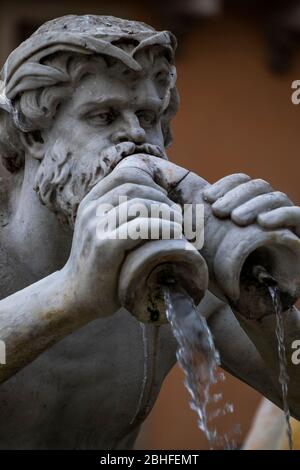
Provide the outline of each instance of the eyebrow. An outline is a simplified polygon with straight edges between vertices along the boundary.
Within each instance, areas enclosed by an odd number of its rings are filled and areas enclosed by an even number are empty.
[[[101,97],[91,101],[87,101],[77,106],[74,111],[79,112],[81,116],[92,110],[103,107],[112,107],[117,105],[123,107],[128,105],[128,99],[123,99],[119,97],[111,98]],[[163,100],[155,98],[149,98],[145,100],[138,101],[130,106],[135,107],[141,109],[150,109],[159,112],[163,110]]]

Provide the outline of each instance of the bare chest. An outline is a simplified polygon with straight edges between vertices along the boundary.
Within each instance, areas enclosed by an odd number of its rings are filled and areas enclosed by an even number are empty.
[[[159,328],[137,322],[128,312],[121,310],[113,317],[92,322],[55,345],[0,387],[0,448],[99,448],[117,448],[127,435],[133,434],[152,408],[163,380],[175,361],[175,342],[168,325]]]

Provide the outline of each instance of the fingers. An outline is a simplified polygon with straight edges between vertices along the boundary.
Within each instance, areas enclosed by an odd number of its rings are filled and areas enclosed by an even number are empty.
[[[131,241],[146,239],[179,239],[183,237],[182,228],[181,224],[161,219],[147,218],[142,218],[138,217],[130,221],[126,224],[123,224],[115,230],[115,235],[120,240],[124,240],[124,243],[119,246],[123,247],[126,246],[126,250],[130,249],[132,245]]]
[[[241,173],[235,174],[227,176],[221,179],[211,186],[204,191],[203,195],[205,200],[210,203],[214,203],[218,199],[224,196],[227,192],[240,185],[250,180],[250,178],[248,175]]]
[[[143,244],[148,240],[169,239],[183,239],[182,226],[176,222],[172,222],[161,219],[154,219],[137,217],[125,224],[121,225],[113,231],[97,233],[97,241],[99,249],[101,250],[103,245],[103,240],[106,244],[108,239],[115,245],[114,257],[119,259],[121,253],[122,257],[127,252]]]
[[[93,218],[95,213],[99,216],[106,213],[114,207],[116,207],[125,202],[129,202],[135,199],[141,199],[145,205],[147,200],[152,201],[152,205],[155,206],[160,204],[164,204],[179,212],[182,214],[182,210],[180,205],[175,203],[165,195],[165,192],[152,187],[135,184],[126,183],[108,192],[98,199],[90,201],[86,201],[85,204],[80,204],[77,217],[86,223],[87,223],[89,219]]]
[[[120,198],[125,196],[129,199],[140,198],[144,199],[148,199],[154,201],[167,204],[170,206],[176,205],[173,201],[167,197],[166,192],[159,187],[159,189],[152,187],[134,183],[127,183],[119,186],[113,189],[99,198],[94,202],[97,204],[104,204],[109,203],[113,206],[118,206],[122,201]]]
[[[103,179],[97,183],[91,191],[87,195],[82,201],[83,205],[93,200],[98,199],[110,191],[121,185],[126,184],[133,184],[147,186],[154,188],[163,192],[167,195],[167,191],[157,184],[153,180],[150,174],[143,170],[138,170],[134,171],[130,168],[117,168]]]
[[[255,222],[259,214],[281,207],[285,207],[293,205],[287,195],[279,191],[266,194],[260,195],[250,200],[233,210],[231,218],[237,225],[244,226]]]
[[[296,235],[300,237],[300,207],[294,206],[290,207],[283,207],[275,209],[270,212],[266,212],[259,215],[257,220],[260,225],[264,228],[269,229],[276,229],[285,227],[291,229]]]
[[[215,202],[212,206],[213,213],[220,218],[224,218],[229,217],[232,211],[249,200],[259,195],[272,192],[272,187],[266,181],[259,179],[254,179],[256,180],[251,180],[245,183],[241,184],[228,192],[222,197]]]
[[[125,223],[126,223],[136,218],[143,218],[160,219],[168,221],[174,221],[182,226],[182,210],[176,207],[173,209],[168,204],[158,203],[154,200],[147,200],[140,198],[135,198],[125,202],[112,209],[107,212],[102,213],[101,207],[105,208],[106,205],[100,206],[100,210],[97,210],[97,217],[99,221],[99,229],[101,225],[106,228],[113,230]]]

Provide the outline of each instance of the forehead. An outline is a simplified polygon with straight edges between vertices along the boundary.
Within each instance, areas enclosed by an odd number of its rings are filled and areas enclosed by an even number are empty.
[[[80,80],[72,96],[71,100],[74,107],[80,107],[85,104],[91,102],[120,101],[135,104],[142,100],[144,102],[148,100],[153,101],[153,100],[163,102],[168,90],[170,80],[168,63],[164,60],[154,60],[151,66],[143,67],[142,71],[138,73],[131,70],[126,67],[121,63],[117,63],[110,67],[103,65],[103,62],[97,66]]]

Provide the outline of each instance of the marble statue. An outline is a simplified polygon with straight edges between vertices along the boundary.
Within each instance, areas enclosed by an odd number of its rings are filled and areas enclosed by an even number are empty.
[[[142,424],[154,404],[163,381],[175,362],[176,344],[168,324],[142,323],[121,306],[118,290],[119,273],[127,254],[149,243],[138,239],[98,239],[96,233],[98,204],[110,203],[120,211],[118,196],[127,195],[130,204],[142,200],[146,204],[162,202],[172,210],[174,221],[158,217],[157,224],[178,228],[172,192],[145,171],[137,171],[144,154],[159,168],[174,170],[175,166],[167,160],[165,149],[171,142],[170,123],[178,108],[174,59],[176,40],[168,31],[159,32],[146,24],[105,16],[76,16],[70,15],[47,22],[10,54],[2,70],[0,86],[0,155],[10,176],[1,179],[0,244],[0,339],[6,344],[6,364],[0,364],[0,449],[126,449],[132,447]],[[230,306],[225,296],[219,298],[208,289],[198,309],[206,317],[215,339],[225,369],[258,390],[281,407],[273,314],[251,319]],[[202,191],[204,199],[222,228],[229,219],[231,226],[289,231],[296,247],[300,233],[300,208],[294,206],[285,194],[273,190],[267,182],[238,173],[224,178]],[[290,377],[289,399],[292,415],[300,419],[300,368],[288,363]],[[300,319],[296,309],[286,311],[287,345],[300,335]],[[181,184],[181,198],[189,204],[191,183]],[[202,188],[203,179],[193,174],[193,184]],[[131,158],[137,167],[127,165]],[[202,255],[209,266],[209,255]],[[139,224],[148,224],[144,218]]]

